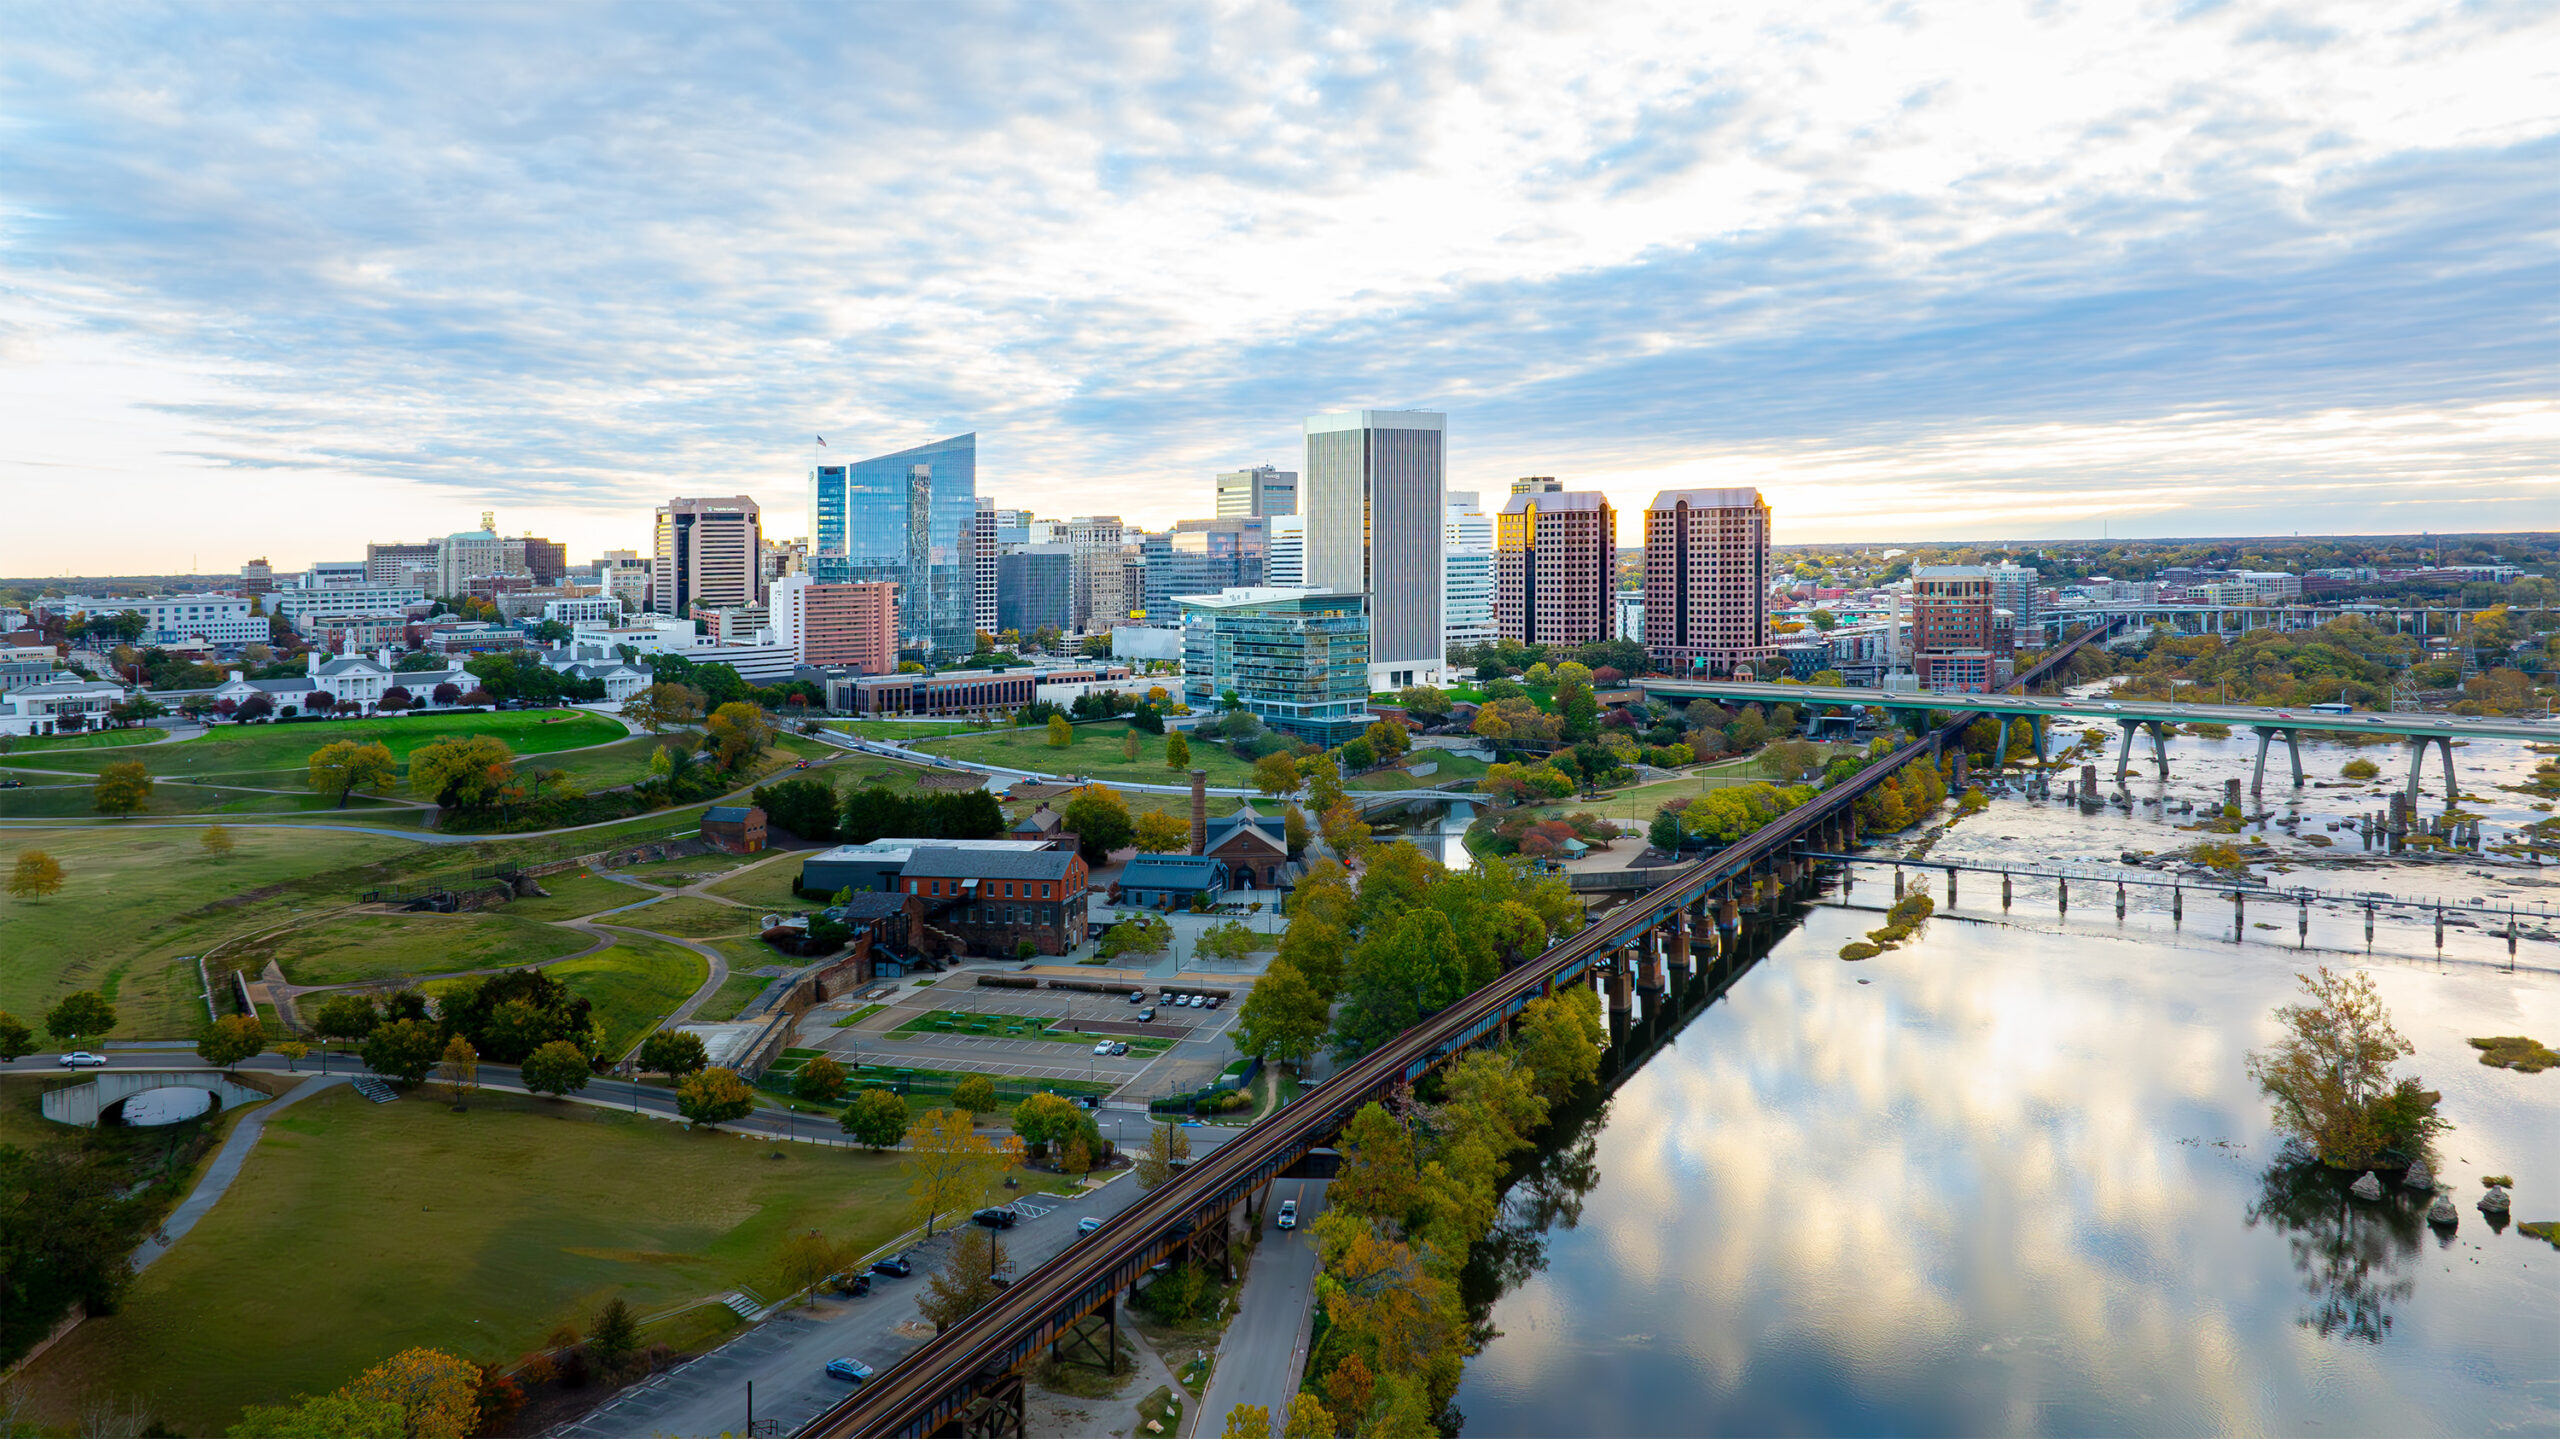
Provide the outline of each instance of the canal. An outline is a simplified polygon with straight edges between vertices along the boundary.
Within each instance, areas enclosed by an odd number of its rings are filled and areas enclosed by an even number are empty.
[[[2454,925],[2440,957],[2429,926],[2385,918],[2370,956],[2351,905],[2314,906],[2308,942],[2297,942],[2294,906],[2248,914],[2236,939],[2227,902],[2169,916],[2166,899],[2138,890],[2119,921],[2110,886],[2057,913],[2053,884],[2020,883],[2004,919],[1995,884],[1975,879],[1906,946],[1855,964],[1835,957],[1891,900],[1889,869],[1870,867],[1845,894],[1834,882],[1763,959],[1538,1156],[1470,1274],[1494,1333],[1455,1399],[1468,1435],[2560,1431],[2560,1252],[2476,1210],[2485,1175],[2513,1176],[2517,1220],[2560,1220],[2560,1070],[2531,1075],[2481,1066],[2468,1038],[2519,1033],[2560,1044],[2560,943],[2528,940],[2514,968],[2488,925]],[[2243,1057],[2271,1040],[2297,971],[2319,963],[2368,969],[2416,1053],[2402,1064],[2444,1094],[2438,1177],[2459,1203],[2459,1230],[2432,1232],[2414,1193],[2357,1201],[2341,1176],[2287,1172]],[[2240,741],[2180,741],[2168,784],[2137,776],[2126,810],[2005,797],[1934,839],[1931,858],[2103,871],[2127,850],[2164,852],[2200,839],[2161,799],[2215,795],[2252,753]],[[2331,819],[2373,808],[2374,788],[2338,778],[2347,750],[2311,752],[2317,789],[2269,786],[2262,875],[2272,884],[2449,896],[2463,906],[2560,901],[2560,873],[2493,857],[2391,860],[2309,843]],[[2513,784],[2534,756],[2464,747],[2465,810],[2514,824],[2540,817]]]

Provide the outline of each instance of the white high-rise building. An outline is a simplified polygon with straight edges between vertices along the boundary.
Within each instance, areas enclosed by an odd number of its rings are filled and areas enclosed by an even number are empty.
[[[1269,587],[1282,588],[1304,587],[1305,579],[1305,546],[1306,522],[1304,516],[1277,516],[1270,519],[1269,550],[1266,568],[1266,582]]]
[[[1444,616],[1445,414],[1420,411],[1359,410],[1312,416],[1304,422],[1306,452],[1302,510],[1306,518],[1305,583],[1318,589],[1362,592],[1370,624],[1370,689],[1374,692],[1442,681],[1446,674]]]
[[[997,594],[1000,514],[990,497],[976,495],[969,534],[970,552],[968,558],[973,581],[972,596],[972,625],[975,632],[992,635],[997,631],[998,598]]]
[[[1478,492],[1448,492],[1444,514],[1443,617],[1446,650],[1453,651],[1489,643],[1495,639],[1494,590],[1495,517],[1482,512]]]
[[[1298,512],[1298,474],[1263,465],[1240,471],[1219,473],[1215,478],[1215,513],[1218,518],[1291,516]]]

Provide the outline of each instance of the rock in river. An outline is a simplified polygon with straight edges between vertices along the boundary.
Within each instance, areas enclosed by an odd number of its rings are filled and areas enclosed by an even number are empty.
[[[2505,1214],[2510,1210],[2511,1204],[2509,1192],[2506,1188],[2492,1185],[2478,1202],[2477,1207],[2485,1214]]]
[[[2350,1186],[2350,1193],[2360,1199],[2371,1201],[2379,1200],[2384,1192],[2381,1183],[2374,1173],[2369,1172],[2362,1175]]]
[[[2422,1157],[2413,1161],[2403,1176],[2402,1184],[2413,1191],[2426,1192],[2433,1190],[2434,1184],[2431,1170]]]
[[[2429,1224],[2450,1230],[2458,1225],[2458,1209],[2449,1195],[2438,1193],[2430,1206],[2426,1216]]]

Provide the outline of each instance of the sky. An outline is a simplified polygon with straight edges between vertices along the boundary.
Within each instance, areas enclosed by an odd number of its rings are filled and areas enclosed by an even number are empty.
[[[1660,487],[1754,484],[1770,497],[1780,542],[2560,529],[2560,6],[2548,3],[2012,3],[1076,5],[10,6],[0,86],[0,575],[228,571],[261,554],[282,568],[496,522],[569,541],[573,559],[647,542],[651,507],[671,495],[755,495],[771,535],[802,535],[814,435],[845,459],[975,430],[980,493],[1047,515],[1118,513],[1151,526],[1209,512],[1212,474],[1260,462],[1299,469],[1305,415],[1360,406],[1445,411],[1450,488],[1500,496],[1514,475],[1554,475],[1635,512]]]

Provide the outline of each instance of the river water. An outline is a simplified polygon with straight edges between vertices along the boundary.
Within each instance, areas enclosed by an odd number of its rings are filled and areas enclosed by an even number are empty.
[[[2228,904],[2189,895],[2182,923],[2150,892],[2133,892],[2120,922],[2110,885],[2077,881],[2065,916],[2050,881],[2019,882],[2004,921],[1996,881],[1979,875],[1905,947],[1859,964],[1835,957],[1892,896],[1880,867],[1845,895],[1832,890],[1764,960],[1633,1074],[1512,1201],[1511,1271],[1456,1401],[1467,1435],[2560,1432],[2560,1250],[2488,1224],[2473,1206],[2489,1173],[2514,1177],[2517,1220],[2560,1219],[2560,1069],[2530,1076],[2479,1065],[2468,1037],[2519,1033],[2560,1044],[2560,943],[2527,939],[2511,972],[2501,931],[2453,926],[2439,959],[2430,924],[2384,917],[2369,956],[2356,909],[2317,905],[2301,950],[2292,905],[2258,906],[2235,943]],[[2289,1183],[2243,1056],[2277,1037],[2270,1014],[2314,962],[2369,969],[2415,1054],[2402,1066],[2444,1093],[2440,1180],[2456,1196],[2462,1223],[2449,1239],[2426,1229],[2415,1195],[2366,1205],[2326,1175]],[[2155,808],[2085,814],[2066,804],[2006,797],[1941,836],[1930,857],[2106,871],[2124,848],[2164,850],[2195,840]],[[2367,860],[2346,836],[2347,863],[2270,825],[2280,883],[2528,904],[2560,897],[2560,872],[2489,859]],[[2170,784],[2137,778],[2135,796],[2215,797],[2252,751],[2234,742],[2178,741]],[[2535,818],[2523,797],[2498,793],[2533,757],[2476,745],[2460,750],[2469,811]],[[2304,836],[2375,802],[2370,785],[2303,792],[2269,784],[2276,815],[2298,799]],[[2334,779],[2343,750],[2306,755]]]

